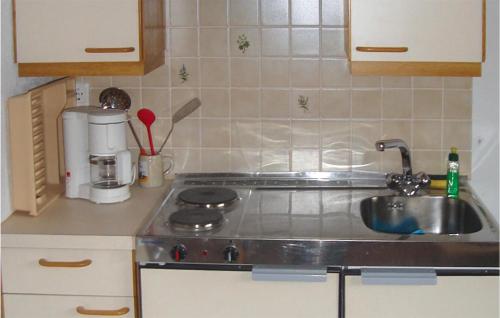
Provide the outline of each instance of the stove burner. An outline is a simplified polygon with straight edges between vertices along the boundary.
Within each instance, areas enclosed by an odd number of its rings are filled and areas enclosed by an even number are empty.
[[[238,199],[237,193],[233,190],[227,188],[217,187],[198,187],[189,189],[179,192],[178,199],[185,203],[211,208],[212,207],[223,207],[227,206],[233,202]]]
[[[209,210],[201,208],[190,209],[180,210],[171,214],[169,218],[170,224],[174,229],[186,230],[193,231],[207,231],[212,230],[221,226],[224,220],[223,215],[220,211],[216,210]]]

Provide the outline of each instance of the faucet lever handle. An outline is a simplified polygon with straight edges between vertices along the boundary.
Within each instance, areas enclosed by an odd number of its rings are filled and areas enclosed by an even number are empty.
[[[431,180],[429,176],[423,172],[420,172],[414,175],[408,175],[389,173],[386,177],[387,184],[389,188],[399,190],[399,192],[406,196],[414,196],[420,189],[424,189],[428,187]]]

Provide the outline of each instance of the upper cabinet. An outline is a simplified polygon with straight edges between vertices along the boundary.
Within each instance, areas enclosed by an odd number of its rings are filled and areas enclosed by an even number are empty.
[[[163,0],[15,0],[14,7],[16,54],[20,76],[55,76],[78,75],[143,75],[165,63],[165,28]]]
[[[349,11],[349,33],[347,49],[350,57],[352,75],[404,75],[427,76],[481,76],[481,64],[484,60],[485,44],[485,0],[350,0]]]

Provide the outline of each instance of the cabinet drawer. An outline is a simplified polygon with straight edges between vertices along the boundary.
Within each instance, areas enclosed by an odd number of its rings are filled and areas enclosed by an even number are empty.
[[[445,317],[462,318],[478,317],[485,318],[498,318],[499,276],[437,276],[437,285],[363,285],[361,276],[346,276],[345,291],[345,318],[363,318],[367,317],[376,318],[424,317],[429,318],[441,318]]]
[[[2,265],[3,291],[7,293],[49,294],[70,295],[132,296],[133,296],[133,263],[131,251],[97,250],[45,249],[35,249],[3,248]],[[40,260],[46,260],[41,262],[46,266],[40,265]],[[76,265],[80,267],[67,267]]]
[[[222,317],[251,318],[289,318],[300,317],[329,318],[338,317],[338,293],[339,285],[338,274],[332,273],[327,275],[327,282],[260,281],[252,281],[252,272],[187,270],[148,269],[141,269],[141,301],[143,318],[153,318],[168,317],[172,318],[191,317],[218,318]]]
[[[10,318],[26,318],[30,317],[43,318],[72,318],[95,317],[106,317],[94,311],[109,311],[106,313],[115,313],[114,317],[134,318],[134,302],[132,297],[103,297],[81,296],[64,296],[42,295],[20,295],[4,294],[5,317]],[[79,306],[84,307],[79,310],[88,314],[81,314],[76,311]]]

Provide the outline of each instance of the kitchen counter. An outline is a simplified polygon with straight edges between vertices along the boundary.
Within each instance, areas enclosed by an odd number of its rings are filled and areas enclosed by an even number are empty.
[[[135,248],[135,235],[153,210],[161,201],[168,192],[172,181],[168,180],[164,186],[159,188],[144,189],[136,185],[131,188],[131,198],[124,202],[112,204],[95,204],[89,201],[80,199],[70,199],[63,197],[59,198],[38,217],[33,217],[21,212],[15,212],[1,225],[2,235],[2,247],[13,247],[48,248],[56,244],[62,248],[77,248],[120,249],[131,250]]]
[[[208,251],[204,253],[187,253],[182,261],[183,265],[234,266],[258,264],[267,265],[369,266],[465,267],[498,268],[499,251],[498,226],[466,183],[462,184],[459,201],[451,201],[443,196],[443,190],[425,191],[407,203],[392,190],[386,188],[384,176],[339,175],[300,175],[298,180],[288,179],[290,174],[258,176],[238,174],[210,175],[198,180],[198,175],[186,175],[173,185],[172,199],[192,184],[201,185],[231,186],[240,199],[238,204],[228,207],[224,214],[225,220],[224,226],[212,232],[201,232],[177,231],[166,225],[172,212],[178,209],[177,200],[167,200],[167,204],[160,208],[154,219],[138,234],[137,259],[143,264],[159,265],[172,263],[177,264],[172,258],[171,249],[181,244],[183,249],[190,251]],[[236,261],[229,264],[224,260],[222,251],[226,251],[229,245],[239,251]],[[378,198],[396,198],[367,209],[367,199]],[[402,226],[418,228],[421,233],[398,231]],[[322,188],[321,180],[329,180],[332,188]],[[374,228],[381,229],[376,231],[368,226],[371,221]],[[313,185],[308,188],[298,183]]]

